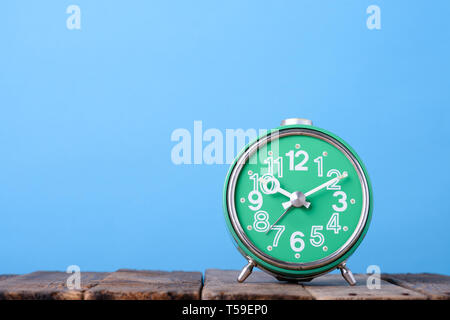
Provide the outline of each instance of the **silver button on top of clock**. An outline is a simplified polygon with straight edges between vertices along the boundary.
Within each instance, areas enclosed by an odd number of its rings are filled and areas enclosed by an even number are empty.
[[[292,125],[312,125],[312,121],[308,119],[302,118],[290,118],[282,120],[281,125],[281,126]]]

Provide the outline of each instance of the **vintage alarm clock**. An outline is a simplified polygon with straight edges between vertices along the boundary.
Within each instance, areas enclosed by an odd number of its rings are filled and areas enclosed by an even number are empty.
[[[338,268],[347,282],[352,286],[357,282],[345,262],[360,244],[368,229],[371,218],[372,206],[372,193],[369,178],[361,160],[352,148],[340,138],[329,132],[313,126],[311,120],[295,118],[282,121],[281,126],[266,133],[247,145],[239,154],[229,169],[224,188],[224,212],[227,225],[239,250],[249,263],[243,268],[237,280],[241,283],[252,273],[253,267],[257,267],[281,280],[296,281],[307,281]]]

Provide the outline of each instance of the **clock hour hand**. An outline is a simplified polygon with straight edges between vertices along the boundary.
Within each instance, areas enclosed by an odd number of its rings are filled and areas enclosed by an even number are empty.
[[[282,204],[284,209],[287,209],[290,205],[297,207],[304,206],[309,209],[310,203],[303,198],[300,204],[299,199],[300,192],[295,192],[291,193],[281,187],[279,180],[272,176],[266,176],[266,178],[260,177],[259,181],[263,184],[267,194],[272,194],[279,193],[289,198],[291,200]],[[268,189],[267,186],[272,181],[272,188]]]

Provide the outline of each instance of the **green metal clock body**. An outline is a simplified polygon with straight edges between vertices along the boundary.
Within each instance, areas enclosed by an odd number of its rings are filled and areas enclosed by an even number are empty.
[[[350,284],[354,284],[354,278],[344,263],[361,242],[368,229],[372,212],[372,191],[368,175],[361,160],[349,145],[337,136],[327,131],[294,119],[294,124],[283,125],[266,133],[247,145],[239,154],[231,166],[225,182],[224,193],[224,212],[227,225],[239,250],[249,262],[238,279],[243,282],[255,265],[280,279],[295,280],[308,280],[340,267],[342,274]]]

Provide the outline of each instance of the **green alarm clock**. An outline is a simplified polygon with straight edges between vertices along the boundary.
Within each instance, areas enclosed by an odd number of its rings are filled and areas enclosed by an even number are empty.
[[[282,120],[281,126],[266,133],[247,145],[239,154],[229,169],[224,188],[224,212],[227,225],[239,250],[248,262],[239,275],[237,280],[242,283],[251,273],[255,266],[281,280],[294,281],[307,281],[339,268],[345,280],[352,286],[356,283],[354,276],[347,266],[346,261],[359,245],[368,230],[372,211],[372,192],[368,175],[361,160],[349,145],[336,135],[312,125],[310,120],[297,118]]]

